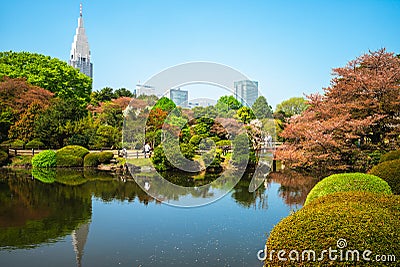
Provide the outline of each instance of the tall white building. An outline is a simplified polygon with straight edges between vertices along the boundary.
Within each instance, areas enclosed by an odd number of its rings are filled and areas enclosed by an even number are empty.
[[[234,92],[235,98],[245,106],[250,107],[252,106],[258,97],[258,81],[243,80],[241,81],[234,82]]]
[[[80,4],[80,15],[78,19],[78,24],[72,45],[70,53],[69,65],[73,66],[75,68],[80,69],[78,70],[91,78],[93,77],[93,65],[90,58],[91,56],[88,40],[85,32],[82,14],[82,4]]]

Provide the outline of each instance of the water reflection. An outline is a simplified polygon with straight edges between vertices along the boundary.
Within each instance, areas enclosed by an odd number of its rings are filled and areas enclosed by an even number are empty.
[[[1,229],[0,234],[0,246],[4,249],[8,249],[34,247],[42,243],[56,242],[59,238],[69,234],[80,225],[90,221],[92,209],[92,203],[90,194],[85,194],[78,190],[71,190],[71,188],[54,184],[45,184],[36,180],[32,180],[30,174],[25,172],[5,171],[1,171],[0,176],[0,225]]]
[[[288,206],[293,207],[300,208],[304,203],[308,194],[310,191],[319,180],[310,176],[295,172],[291,171],[281,171],[283,172],[270,173],[267,180],[268,183],[274,182],[280,184],[279,192],[279,196],[283,199]]]
[[[145,206],[151,203],[158,206],[161,202],[149,196],[135,181],[130,175],[116,174],[88,169],[84,170],[59,169],[50,171],[0,170],[0,250],[10,250],[32,248],[45,244],[56,242],[67,236],[71,236],[72,242],[72,247],[75,252],[77,266],[81,266],[84,250],[92,222],[92,203],[98,201],[103,203],[118,202],[134,203]],[[253,193],[247,192],[252,177],[251,173],[244,175],[227,197],[230,201],[235,203],[243,209],[266,211],[270,205],[276,205],[271,200],[268,195],[274,198],[277,190],[280,198],[289,206],[301,207],[309,191],[315,183],[315,179],[294,173],[274,173],[270,174],[266,183]],[[155,173],[150,172],[137,174],[146,191],[155,190],[161,193],[163,198],[168,201],[178,200],[182,198],[209,198],[214,196],[220,187],[231,186],[232,181],[228,178],[220,180],[211,187],[202,186],[207,180],[188,180],[188,182],[198,184],[189,191],[168,191],[168,187],[158,180],[152,179]],[[176,173],[171,175],[172,179],[188,179],[188,177],[178,178]],[[271,192],[270,188],[275,188],[275,192]],[[229,225],[229,220],[222,223]],[[263,238],[262,233],[259,238]]]

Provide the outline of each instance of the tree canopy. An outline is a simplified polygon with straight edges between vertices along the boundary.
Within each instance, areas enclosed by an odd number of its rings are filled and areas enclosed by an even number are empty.
[[[284,115],[283,116],[287,118],[291,117],[295,115],[299,115],[308,108],[307,100],[302,97],[293,97],[291,98],[283,101],[279,104],[276,107],[276,113],[280,113]]]
[[[17,78],[24,77],[30,84],[38,86],[56,94],[57,97],[68,98],[73,97],[85,100],[87,102],[89,102],[92,88],[92,79],[66,63],[56,58],[34,53],[24,52],[10,52],[0,52],[0,78],[7,76],[13,78]]]
[[[252,109],[254,114],[258,119],[269,118],[272,116],[272,109],[268,104],[266,98],[263,96],[259,96],[256,100],[252,106]]]
[[[331,87],[325,88],[324,95],[315,94],[308,97],[310,106],[299,116],[292,117],[281,135],[285,140],[285,145],[278,150],[277,157],[285,161],[287,165],[326,172],[335,171],[363,171],[368,168],[372,161],[370,154],[376,151],[394,150],[400,148],[400,59],[392,53],[388,53],[383,49],[362,56],[350,62],[344,67],[334,69],[334,77],[331,82]]]

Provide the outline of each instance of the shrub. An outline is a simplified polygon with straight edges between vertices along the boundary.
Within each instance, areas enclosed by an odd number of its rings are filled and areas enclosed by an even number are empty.
[[[72,156],[79,157],[83,159],[89,152],[89,150],[81,146],[75,145],[68,145],[70,146],[66,146],[56,151],[57,155],[58,156],[62,156],[67,155]]]
[[[216,141],[216,146],[219,147],[227,146],[231,146],[232,144],[230,140],[221,140],[217,142]]]
[[[345,173],[343,174],[335,174],[325,178],[316,184],[314,188],[310,191],[305,202],[305,206],[306,205],[316,198],[329,194],[337,192],[359,191],[377,193],[391,194],[392,192],[387,182],[380,178],[376,176],[368,174],[358,173]]]
[[[85,156],[84,159],[84,166],[87,167],[96,167],[100,164],[99,157],[99,153],[101,152],[93,152],[95,153],[90,153]]]
[[[84,166],[87,167],[96,167],[100,164],[105,163],[109,163],[110,161],[114,156],[115,155],[111,152],[93,152],[95,153],[90,153],[85,156],[84,161]]]
[[[24,148],[25,144],[25,142],[21,140],[17,139],[15,140],[10,144],[10,148],[16,149],[20,149]]]
[[[394,160],[400,159],[400,150],[394,150],[396,151],[391,151],[381,156],[380,161],[381,162],[389,161]]]
[[[400,159],[395,160],[387,161],[386,161],[379,164],[373,167],[369,172],[370,174],[375,175],[381,178],[387,182],[391,188],[393,193],[399,195],[400,193]]]
[[[362,252],[368,249],[373,251],[371,258],[375,255],[399,254],[400,248],[400,243],[394,240],[400,240],[400,196],[370,193],[366,192],[339,192],[321,197],[284,219],[273,228],[267,241],[267,259],[264,266],[334,266],[352,266],[360,264],[360,266],[383,266],[373,261],[368,262],[362,259]],[[322,251],[330,248],[338,250],[337,241],[340,239],[346,239],[347,245],[342,251],[355,250],[360,251],[360,262],[350,261],[340,261],[340,250],[332,255],[338,255],[338,260],[334,262],[330,261],[326,252],[322,261],[316,261],[297,262],[289,260],[280,262],[277,258],[277,251],[286,250],[286,259],[291,250],[299,251],[299,260],[301,261],[301,253],[306,250],[314,250],[317,258],[321,257]],[[275,250],[272,261],[268,260],[271,250]]]
[[[6,165],[8,162],[8,154],[5,152],[1,150],[0,151],[0,166]]]
[[[56,154],[56,163],[57,167],[82,167],[83,165],[83,160],[82,158],[70,155],[60,155]]]
[[[37,139],[34,139],[30,141],[25,145],[25,148],[30,149],[37,149],[45,147],[44,143]]]
[[[191,137],[189,143],[192,145],[197,147],[198,146],[200,142],[204,137],[200,135],[195,135]]]
[[[45,150],[36,155],[32,158],[32,165],[33,167],[42,168],[56,167],[56,152],[55,152],[51,150]]]
[[[98,155],[98,159],[100,163],[109,163],[112,158],[113,160],[114,155],[113,152],[100,152]]]

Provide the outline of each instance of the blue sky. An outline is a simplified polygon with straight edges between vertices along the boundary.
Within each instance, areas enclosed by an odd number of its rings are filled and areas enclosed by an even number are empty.
[[[332,68],[343,66],[349,61],[366,52],[384,47],[389,51],[400,53],[400,1],[343,1],[239,1],[205,0],[199,1],[143,0],[89,1],[82,1],[85,26],[91,48],[94,71],[93,89],[97,90],[109,85],[114,88],[125,87],[133,90],[138,81],[144,81],[165,68],[181,63],[195,61],[209,61],[228,65],[242,72],[252,79],[259,81],[260,90],[272,106],[290,97],[322,91],[322,87],[329,86]],[[0,11],[0,51],[27,51],[41,53],[67,61],[79,14],[79,0],[57,1],[25,1],[3,1]]]

